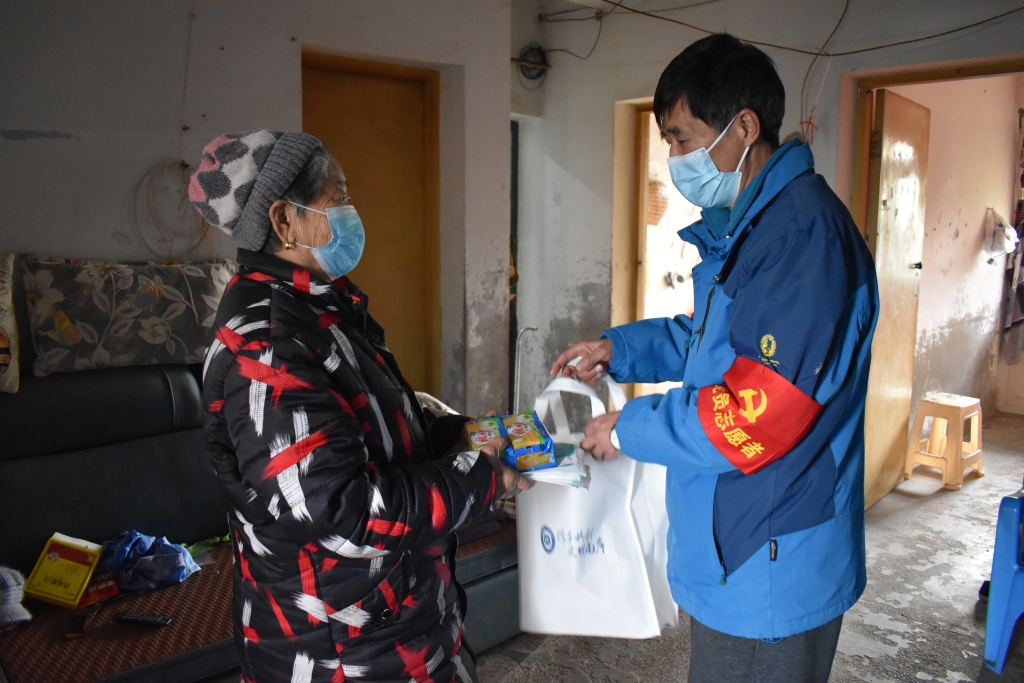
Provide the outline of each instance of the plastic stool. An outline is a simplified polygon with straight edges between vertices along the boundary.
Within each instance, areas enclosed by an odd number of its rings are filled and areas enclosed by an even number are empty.
[[[915,419],[905,464],[905,478],[909,478],[916,464],[940,468],[943,472],[943,484],[945,489],[960,490],[963,484],[964,470],[970,466],[979,476],[985,476],[982,467],[981,432],[981,408],[980,399],[946,393],[928,393],[921,399]],[[928,415],[934,418],[930,438],[922,439],[923,422]],[[965,425],[969,421],[970,441],[964,442]]]
[[[999,510],[988,602],[984,656],[985,664],[997,673],[1002,674],[1016,622],[1024,611],[1024,568],[1021,564],[1022,511],[1024,507],[1024,487],[1015,493],[1002,499]]]

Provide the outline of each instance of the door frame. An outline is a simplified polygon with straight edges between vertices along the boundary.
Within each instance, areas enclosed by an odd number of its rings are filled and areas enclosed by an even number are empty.
[[[847,202],[852,215],[873,256],[875,256],[877,237],[873,230],[877,213],[877,168],[872,169],[871,158],[873,147],[881,145],[880,132],[875,131],[876,100],[874,91],[893,86],[930,83],[1018,73],[1024,73],[1024,54],[1012,54],[991,58],[897,67],[867,72],[847,72],[841,76],[839,153],[837,157],[837,188],[848,187],[850,192]],[[844,159],[844,143],[851,145],[845,149],[851,153]],[[865,500],[867,508],[877,501]],[[843,178],[844,170],[849,172],[849,178]],[[912,404],[911,415],[915,412]],[[908,420],[908,440],[910,427]]]
[[[431,70],[385,62],[374,61],[304,50],[301,55],[301,66],[337,71],[352,74],[418,82],[424,84],[424,150],[425,170],[424,205],[426,252],[424,256],[428,287],[426,295],[430,312],[427,322],[427,386],[423,389],[436,397],[441,395],[442,383],[440,268],[440,72]]]
[[[647,215],[649,136],[650,115],[653,111],[653,104],[638,106],[635,110],[635,152],[634,173],[635,179],[633,225],[634,238],[633,243],[634,254],[633,263],[632,321],[641,320],[645,314],[646,269],[643,259],[646,252],[647,236]]]
[[[874,113],[874,91],[881,88],[1018,73],[1024,72],[1024,52],[989,58],[895,67],[864,72],[847,72],[841,76],[839,152],[837,156],[837,188],[849,188],[848,205],[855,221],[863,236],[873,245],[873,241],[867,233],[867,219],[870,193],[869,164]],[[845,145],[850,152],[849,156],[843,154]]]

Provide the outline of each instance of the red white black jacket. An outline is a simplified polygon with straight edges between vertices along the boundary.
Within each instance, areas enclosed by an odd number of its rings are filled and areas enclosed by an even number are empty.
[[[446,535],[483,515],[489,509],[496,487],[494,468],[475,452],[448,455],[431,446],[430,425],[384,342],[384,331],[367,313],[367,297],[344,277],[329,285],[273,256],[239,249],[240,269],[223,296],[204,366],[205,433],[208,452],[231,505],[230,528],[235,547],[235,631],[244,679],[259,683],[311,681],[475,681],[475,669],[461,642],[462,622],[458,585],[453,582]]]

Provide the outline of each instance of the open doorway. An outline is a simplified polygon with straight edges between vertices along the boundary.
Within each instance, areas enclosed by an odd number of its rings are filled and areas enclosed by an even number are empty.
[[[662,139],[653,110],[643,108],[636,111],[637,140],[636,187],[636,211],[635,215],[637,262],[635,289],[635,320],[683,315],[691,316],[694,310],[692,268],[701,261],[695,245],[681,241],[677,233],[700,218],[700,209],[689,202],[673,186],[668,169],[669,145]],[[656,384],[637,384],[634,389],[636,396],[663,392],[682,385],[676,381]]]
[[[1012,265],[1000,225],[1016,224],[1021,188],[1021,111],[1024,107],[1024,73],[967,78],[958,73],[927,75],[914,84],[862,83],[859,105],[860,128],[853,209],[875,257],[882,306],[874,344],[866,417],[866,505],[873,504],[902,481],[909,426],[920,399],[928,392],[945,392],[981,399],[983,412],[995,412],[1001,375],[1007,375],[1007,366],[1000,360],[1007,265]]]

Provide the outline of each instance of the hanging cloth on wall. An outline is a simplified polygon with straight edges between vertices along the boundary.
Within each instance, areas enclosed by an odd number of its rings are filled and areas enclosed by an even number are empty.
[[[1019,242],[1017,248],[1011,253],[1007,263],[1006,278],[1002,343],[1002,349],[1007,365],[1015,365],[1020,362],[1024,351],[1024,275],[1021,268],[1022,256],[1024,252]]]
[[[1007,266],[1004,291],[1002,351],[1007,365],[1015,365],[1020,362],[1024,351],[1024,286],[1021,265],[1024,247],[1019,241],[1015,249],[1007,260]],[[1018,236],[1024,234],[1024,181],[1024,109],[1018,109],[1019,124],[1018,133],[1018,198],[1014,220]]]

